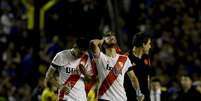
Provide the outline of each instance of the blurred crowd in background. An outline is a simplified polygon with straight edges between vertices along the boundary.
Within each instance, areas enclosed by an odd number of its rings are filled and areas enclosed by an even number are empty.
[[[130,49],[133,35],[139,31],[143,31],[152,36],[151,64],[152,62],[151,76],[159,78],[163,86],[170,96],[171,101],[173,101],[180,93],[178,92],[182,89],[179,80],[182,75],[189,75],[195,83],[191,83],[189,85],[201,87],[201,79],[201,17],[200,0],[119,0],[121,1],[113,0],[43,0],[38,4],[43,5],[50,1],[56,1],[55,5],[50,8],[45,14],[44,19],[45,27],[42,29],[29,26],[29,17],[27,13],[31,6],[27,6],[22,2],[29,1],[29,5],[40,8],[40,6],[33,6],[37,4],[32,0],[1,0],[0,3],[0,78],[0,101],[35,101],[39,100],[44,87],[43,80],[44,82],[45,73],[48,68],[51,61],[55,54],[63,49],[72,48],[77,36],[96,37],[101,36],[102,32],[110,30],[117,32],[117,37],[123,53]]]

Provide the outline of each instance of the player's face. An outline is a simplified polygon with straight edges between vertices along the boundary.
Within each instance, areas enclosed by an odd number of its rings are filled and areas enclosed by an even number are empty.
[[[115,45],[116,45],[117,41],[115,36],[111,34],[108,34],[108,35],[104,37],[105,44],[110,46]]]
[[[74,54],[78,57],[79,57],[86,52],[88,51],[80,48],[74,48]]]
[[[151,86],[154,91],[158,91],[156,90],[160,89],[160,83],[158,82],[153,82],[152,81]]]
[[[151,46],[151,39],[148,39],[148,42],[145,44],[143,44],[144,52],[145,54],[149,54],[149,53]]]

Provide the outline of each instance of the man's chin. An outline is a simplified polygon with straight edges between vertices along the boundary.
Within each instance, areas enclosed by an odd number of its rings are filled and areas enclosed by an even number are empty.
[[[114,48],[115,46],[115,44],[113,43],[111,44],[107,44],[107,47],[110,48]]]

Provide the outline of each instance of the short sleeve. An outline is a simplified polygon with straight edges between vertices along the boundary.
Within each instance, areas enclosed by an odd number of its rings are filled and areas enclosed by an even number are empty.
[[[53,58],[52,63],[58,65],[60,65],[62,60],[62,58],[61,53],[57,53],[55,57]]]
[[[132,65],[130,60],[127,56],[127,60],[125,65],[126,67],[125,66],[126,70],[127,72],[131,67],[132,69]]]
[[[99,57],[96,57],[94,58],[95,62],[99,64],[102,60],[106,58],[105,54],[102,52],[100,52]]]
[[[62,60],[62,58],[61,53],[57,53],[55,57],[53,59],[51,64],[53,68],[54,67],[56,69],[57,69],[61,66]]]

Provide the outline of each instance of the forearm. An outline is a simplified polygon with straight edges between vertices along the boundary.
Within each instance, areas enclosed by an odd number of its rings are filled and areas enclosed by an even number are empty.
[[[53,86],[57,88],[59,88],[61,86],[58,81],[58,79],[57,81],[55,77],[46,77],[45,82],[47,86],[47,82],[50,82],[52,85]]]
[[[58,81],[54,75],[55,70],[51,68],[53,67],[50,66],[46,74],[45,81],[46,86],[48,82],[52,84],[54,86],[58,88],[60,87],[60,85]]]
[[[129,70],[128,75],[131,81],[132,85],[136,92],[137,97],[138,96],[142,96],[143,94],[141,92],[139,82],[136,76],[133,71],[130,71]]]
[[[136,76],[133,76],[131,81],[132,85],[135,90],[139,90],[140,88],[139,82]]]
[[[140,88],[139,82],[136,76],[134,76],[132,81],[132,85],[136,92],[137,97],[138,96],[141,96],[142,94]]]
[[[103,41],[104,40],[94,39],[90,41],[90,47],[92,50],[93,54],[98,55],[100,52],[100,48],[98,48],[102,45]]]

